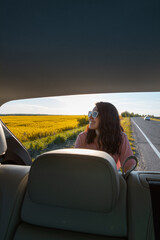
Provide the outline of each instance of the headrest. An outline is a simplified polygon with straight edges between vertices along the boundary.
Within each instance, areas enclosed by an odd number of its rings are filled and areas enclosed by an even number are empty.
[[[60,150],[56,150],[45,153],[37,157],[33,163],[30,170],[27,190],[22,207],[21,216],[22,220],[27,223],[40,226],[74,231],[108,235],[126,236],[127,232],[126,207],[126,184],[122,176],[120,176],[117,170],[115,162],[111,156],[106,153],[101,151],[81,149],[64,149]]]
[[[65,150],[57,150],[46,153],[38,157],[32,166],[29,178],[29,187],[28,192],[31,199],[37,203],[51,205],[66,208],[71,208],[81,210],[93,211],[108,212],[114,207],[119,195],[119,185],[117,169],[114,161],[107,153],[98,151],[74,149],[69,149]]]
[[[1,121],[0,122],[0,156],[4,155],[7,150],[7,146],[6,139],[3,129]]]

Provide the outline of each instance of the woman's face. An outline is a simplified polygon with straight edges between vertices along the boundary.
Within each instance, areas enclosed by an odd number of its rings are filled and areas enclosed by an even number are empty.
[[[89,129],[95,130],[99,128],[99,115],[95,118],[94,119],[92,115],[89,117]],[[92,111],[92,113],[95,111],[97,112],[97,107],[94,107]]]

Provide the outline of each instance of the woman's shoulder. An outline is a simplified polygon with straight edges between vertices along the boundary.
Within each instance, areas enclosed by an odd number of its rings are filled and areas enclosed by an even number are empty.
[[[122,138],[128,137],[127,136],[127,134],[125,132],[121,132],[122,136]]]
[[[79,135],[78,135],[75,143],[75,147],[78,148],[84,148],[85,146],[85,144],[87,133],[86,131],[79,133]]]
[[[87,134],[87,131],[84,131],[78,134],[80,135],[77,135],[81,138],[86,138]]]

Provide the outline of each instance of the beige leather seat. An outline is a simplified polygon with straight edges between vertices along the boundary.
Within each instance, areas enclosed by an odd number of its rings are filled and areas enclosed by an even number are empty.
[[[148,180],[156,180],[160,181],[160,174],[157,172],[151,172],[133,171],[129,176],[127,180],[128,192],[127,204],[128,206],[128,238],[132,240],[155,240],[154,231],[153,221],[152,210],[152,206]]]
[[[0,168],[0,240],[5,239],[9,232],[12,240],[13,232],[9,230],[13,230],[15,228],[9,228],[12,218],[15,222],[15,225],[11,225],[14,226],[19,222],[19,215],[22,199],[23,199],[25,190],[26,190],[27,178],[30,167],[26,166],[5,165],[1,165]],[[7,145],[5,135],[0,121],[0,156],[2,161],[3,161],[3,157],[5,154],[7,150]]]
[[[27,189],[20,212],[20,221],[15,225],[15,219],[16,213],[11,219],[6,239],[22,240],[31,239],[37,240],[46,239],[91,239],[121,240],[127,238],[126,188],[126,182],[117,171],[115,162],[107,153],[98,151],[74,149],[66,149],[64,150],[57,150],[48,152],[39,156],[32,165],[29,177]]]

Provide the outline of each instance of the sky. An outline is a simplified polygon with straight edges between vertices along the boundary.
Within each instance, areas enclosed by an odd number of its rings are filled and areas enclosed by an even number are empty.
[[[11,101],[5,104],[0,107],[0,114],[52,114],[57,115],[61,114],[66,115],[87,115],[88,111],[93,109],[95,103],[100,101],[109,102],[114,104],[120,114],[125,111],[137,113],[143,115],[148,115],[160,116],[160,92],[150,92],[144,93],[122,93],[100,94],[79,95],[69,96],[51,97],[31,99]]]

